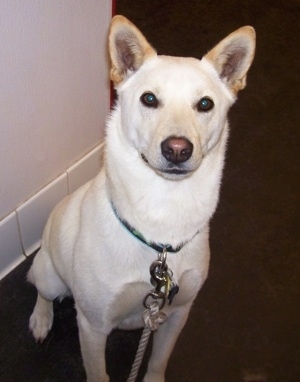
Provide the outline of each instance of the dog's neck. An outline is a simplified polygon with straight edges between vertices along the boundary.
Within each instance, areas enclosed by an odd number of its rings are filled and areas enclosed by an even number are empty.
[[[120,216],[118,212],[114,206],[112,202],[111,203],[112,209],[115,215],[123,226],[131,234],[137,239],[149,247],[150,247],[161,254],[164,250],[165,251],[172,253],[176,253],[178,252],[190,241],[200,232],[198,230],[193,237],[189,240],[186,241],[175,247],[174,247],[169,244],[156,243],[156,242],[146,240],[146,239],[143,234],[133,227],[125,220]]]

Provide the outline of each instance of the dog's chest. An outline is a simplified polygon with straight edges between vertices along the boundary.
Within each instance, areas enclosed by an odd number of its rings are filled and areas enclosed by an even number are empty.
[[[143,326],[142,318],[145,307],[143,303],[146,296],[153,287],[149,282],[143,281],[133,281],[125,284],[114,298],[114,302],[111,306],[111,318],[114,325],[122,329],[134,329]],[[178,294],[174,295],[171,304],[167,298],[163,310],[167,315],[181,306],[191,303],[195,298],[202,283],[200,273],[194,269],[188,269],[177,279],[176,277],[176,284],[179,288]],[[149,301],[151,304],[151,299]]]
[[[153,261],[157,260],[157,254],[151,249],[144,249],[141,254],[141,244],[134,240],[125,230],[121,247],[128,249],[124,252],[114,240],[109,251],[103,251],[99,257],[99,251],[89,252],[85,257],[81,256],[76,257],[75,275],[73,292],[78,305],[87,316],[90,321],[97,321],[108,330],[118,327],[126,329],[132,329],[144,326],[142,318],[145,309],[143,302],[147,293],[154,288],[150,281],[151,277],[150,268]],[[193,240],[177,253],[169,253],[167,257],[168,269],[172,271],[172,281],[179,286],[179,293],[175,295],[171,305],[166,302],[163,312],[167,314],[186,304],[191,304],[201,286],[206,279],[209,260],[209,253],[207,239],[207,234],[202,232],[197,235]]]

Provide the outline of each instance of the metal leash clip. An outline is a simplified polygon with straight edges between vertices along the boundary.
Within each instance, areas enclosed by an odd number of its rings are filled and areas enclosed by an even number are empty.
[[[158,254],[158,259],[153,262],[150,267],[151,283],[154,287],[146,296],[143,303],[148,310],[151,306],[150,299],[156,300],[160,300],[159,305],[159,309],[162,309],[164,306],[167,298],[169,298],[169,302],[170,304],[173,298],[170,300],[170,293],[175,285],[172,280],[173,272],[169,269],[166,261],[167,259],[167,247],[164,247],[162,252]],[[174,293],[176,294],[178,290]],[[179,288],[176,286],[177,289]]]

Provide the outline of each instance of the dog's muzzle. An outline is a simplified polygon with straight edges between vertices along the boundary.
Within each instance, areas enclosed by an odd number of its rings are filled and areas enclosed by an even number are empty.
[[[161,158],[159,162],[157,163],[154,162],[143,153],[141,154],[141,158],[154,170],[164,177],[170,179],[181,179],[189,175],[197,168],[188,160],[192,157],[194,147],[192,143],[188,139],[184,137],[170,136],[163,141],[160,146],[160,152]]]

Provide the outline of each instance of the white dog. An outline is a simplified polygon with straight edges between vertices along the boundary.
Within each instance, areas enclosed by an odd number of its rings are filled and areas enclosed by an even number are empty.
[[[253,59],[255,47],[255,31],[249,26],[237,29],[201,59],[159,56],[136,27],[124,17],[117,16],[112,19],[109,37],[109,49],[111,60],[111,77],[118,94],[117,104],[107,124],[103,165],[98,176],[61,202],[53,211],[45,228],[41,249],[35,258],[28,277],[38,290],[37,302],[30,320],[30,327],[36,340],[43,341],[52,325],[53,317],[52,300],[72,294],[76,303],[81,348],[88,382],[108,382],[105,364],[105,347],[108,334],[115,328],[133,329],[143,326],[143,299],[153,287],[150,282],[149,266],[156,260],[159,252],[167,253],[168,279],[171,285],[163,288],[170,300],[179,289],[171,304],[166,303],[163,310],[167,318],[155,333],[152,352],[144,382],[162,382],[169,357],[179,334],[185,324],[192,304],[208,273],[209,259],[208,225],[217,205],[228,131],[227,114],[239,91],[245,87],[247,72]]]

